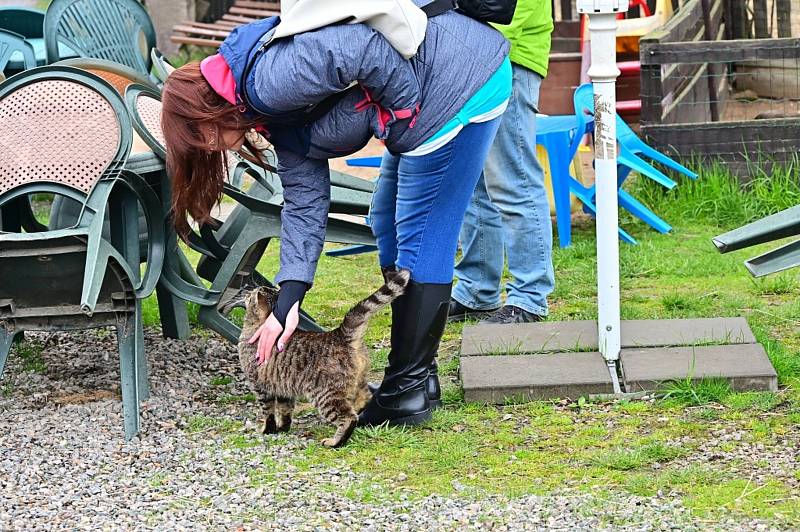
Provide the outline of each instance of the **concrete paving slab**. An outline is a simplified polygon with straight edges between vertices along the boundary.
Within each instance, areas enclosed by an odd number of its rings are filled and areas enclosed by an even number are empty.
[[[463,327],[461,356],[508,354],[594,351],[598,349],[596,321],[565,321],[507,325],[481,324]],[[621,325],[621,340],[623,348],[673,346],[688,346],[713,343],[738,344],[748,344],[757,342],[745,319],[741,317],[727,318],[677,319],[669,320],[624,320]]]
[[[508,398],[532,400],[559,398],[569,398],[573,399],[590,394],[602,394],[613,393],[613,388],[605,361],[599,352],[582,352],[533,355],[481,356],[461,357],[460,371],[465,401],[495,404],[503,404]]]
[[[735,391],[777,391],[777,375],[763,347],[759,344],[730,345],[691,347],[672,347],[625,349],[621,351],[621,364],[627,393],[643,390],[655,390],[665,381],[684,379],[689,376],[694,380],[713,377],[727,379]]]

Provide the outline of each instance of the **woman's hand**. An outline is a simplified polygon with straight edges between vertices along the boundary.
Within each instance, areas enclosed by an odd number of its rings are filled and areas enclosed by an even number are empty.
[[[272,349],[276,347],[278,352],[282,352],[298,325],[299,321],[299,308],[300,302],[298,301],[291,308],[286,318],[286,328],[282,327],[275,315],[271,314],[250,339],[247,343],[252,344],[258,341],[257,354],[257,359],[259,364],[263,364],[272,353]]]

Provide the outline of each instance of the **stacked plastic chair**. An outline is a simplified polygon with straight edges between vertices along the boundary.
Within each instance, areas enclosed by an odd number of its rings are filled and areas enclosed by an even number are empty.
[[[156,33],[149,15],[141,3],[135,0],[53,0],[45,13],[44,26],[44,34],[48,64],[64,59],[61,52],[65,46],[81,57],[91,57],[116,62],[149,76],[151,67],[150,51],[156,44]]]
[[[0,28],[0,72],[7,76],[21,70],[34,69],[37,65],[34,48],[23,36],[14,32]],[[20,59],[14,60],[15,55]]]
[[[0,204],[4,215],[0,243],[0,372],[5,364],[13,339],[25,330],[67,330],[113,326],[117,328],[125,436],[129,439],[139,431],[139,402],[149,396],[142,326],[141,300],[152,293],[159,278],[164,256],[163,214],[157,197],[139,176],[123,168],[132,144],[132,129],[123,101],[114,88],[93,74],[67,67],[40,67],[17,75],[0,86]],[[20,199],[41,193],[61,194],[81,204],[81,213],[71,226],[50,231],[38,223],[35,231],[25,230],[24,224],[8,224],[8,216]],[[144,274],[140,274],[140,247],[137,209],[142,208],[148,233]],[[104,237],[106,221],[111,229]]]
[[[567,247],[571,242],[571,232],[569,194],[573,194],[583,203],[585,211],[596,214],[596,194],[594,186],[587,187],[570,175],[569,165],[577,153],[585,135],[594,133],[595,123],[593,114],[594,106],[593,90],[590,83],[577,88],[573,96],[575,115],[561,116],[540,116],[537,120],[537,142],[547,149],[556,208],[560,247]],[[658,231],[664,233],[671,231],[671,226],[659,218],[647,207],[623,189],[622,185],[631,171],[636,171],[642,176],[653,180],[671,190],[677,183],[646,161],[643,156],[660,163],[693,179],[697,179],[697,174],[653,149],[640,140],[621,118],[615,114],[618,148],[618,192],[620,205]],[[636,240],[620,227],[619,234],[624,241],[635,244]]]

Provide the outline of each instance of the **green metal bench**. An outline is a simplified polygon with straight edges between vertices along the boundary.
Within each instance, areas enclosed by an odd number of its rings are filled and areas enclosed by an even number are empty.
[[[796,206],[771,215],[718,236],[713,239],[713,243],[722,254],[785,238],[800,235],[800,206]],[[760,277],[795,267],[800,266],[800,239],[744,261],[745,266],[754,277]]]

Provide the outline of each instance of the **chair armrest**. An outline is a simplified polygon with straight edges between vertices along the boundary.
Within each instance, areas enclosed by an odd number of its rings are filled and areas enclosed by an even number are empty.
[[[147,266],[141,280],[134,289],[138,298],[142,299],[150,295],[154,291],[160,277],[164,262],[166,245],[165,220],[158,197],[146,181],[140,176],[128,170],[121,170],[122,180],[136,197],[142,206],[146,221],[148,240]],[[138,231],[136,237],[138,241]]]

